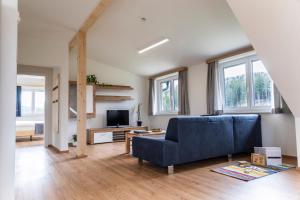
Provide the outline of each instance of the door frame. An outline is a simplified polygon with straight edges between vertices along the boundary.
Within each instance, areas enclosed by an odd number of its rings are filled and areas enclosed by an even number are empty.
[[[18,64],[17,69],[17,75],[27,75],[44,76],[45,78],[45,106],[44,121],[45,119],[44,126],[44,146],[47,147],[52,144],[52,90],[53,68],[49,67],[42,67],[34,66],[22,65]]]

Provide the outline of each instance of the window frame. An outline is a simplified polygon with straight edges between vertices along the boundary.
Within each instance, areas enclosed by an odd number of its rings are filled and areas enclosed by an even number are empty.
[[[34,87],[22,87],[22,92],[30,92],[31,94],[31,112],[29,113],[24,113],[22,107],[22,103],[21,104],[21,117],[39,117],[44,116],[44,113],[37,112],[36,111],[36,105],[35,100],[36,102],[35,95],[36,97],[36,92],[43,92],[45,96],[46,95],[45,92],[46,92],[44,88]],[[45,103],[46,99],[45,98],[44,105],[44,111],[45,113]],[[21,101],[22,101],[22,97],[21,96]]]
[[[156,105],[156,110],[155,115],[177,115],[179,111],[174,109],[175,108],[174,103],[174,81],[177,80],[178,82],[178,73],[174,73],[164,76],[160,77],[156,79],[155,80],[155,87]],[[170,81],[170,88],[171,110],[169,111],[161,111],[162,97],[162,92],[160,86],[161,83],[166,81]],[[178,104],[177,107],[178,109]]]
[[[274,108],[274,94],[273,81],[270,76],[268,73],[268,75],[271,81],[271,105],[269,106],[255,106],[254,97],[255,99],[254,92],[254,85],[253,66],[253,62],[257,61],[261,61],[260,60],[255,54],[253,55],[248,55],[234,59],[222,61],[219,62],[219,64],[220,80],[219,80],[221,87],[221,91],[223,99],[222,98],[223,112],[226,113],[271,113],[273,108]],[[246,86],[247,102],[247,107],[227,108],[225,106],[225,80],[224,69],[227,68],[236,66],[241,64],[245,64],[246,66]]]

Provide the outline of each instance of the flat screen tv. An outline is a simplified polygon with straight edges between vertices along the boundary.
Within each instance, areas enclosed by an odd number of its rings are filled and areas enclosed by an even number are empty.
[[[116,127],[125,126],[129,126],[129,110],[107,110],[107,126],[110,127]]]

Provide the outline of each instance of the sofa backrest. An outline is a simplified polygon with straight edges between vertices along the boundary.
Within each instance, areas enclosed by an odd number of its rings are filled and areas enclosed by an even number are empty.
[[[253,151],[253,146],[260,147],[262,146],[261,124],[261,116],[256,114],[248,114],[246,115],[232,115],[233,120],[234,140],[234,152],[237,153],[248,153]]]
[[[169,122],[166,135],[166,140],[170,140],[178,142],[179,148],[180,159],[186,162],[201,159],[220,156],[228,154],[233,152],[233,148],[234,144],[233,139],[233,120],[231,116],[199,116],[195,117],[182,117],[172,118]]]

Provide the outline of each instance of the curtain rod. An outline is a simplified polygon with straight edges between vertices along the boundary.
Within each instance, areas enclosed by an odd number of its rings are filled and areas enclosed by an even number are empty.
[[[188,70],[188,67],[180,67],[173,69],[163,72],[160,73],[149,77],[149,79],[155,79],[159,77],[163,76],[177,72]]]
[[[207,64],[221,60],[226,58],[235,56],[241,54],[249,52],[254,50],[253,46],[246,46],[248,47],[244,47],[230,52],[225,53],[220,55],[207,60],[206,62]]]

